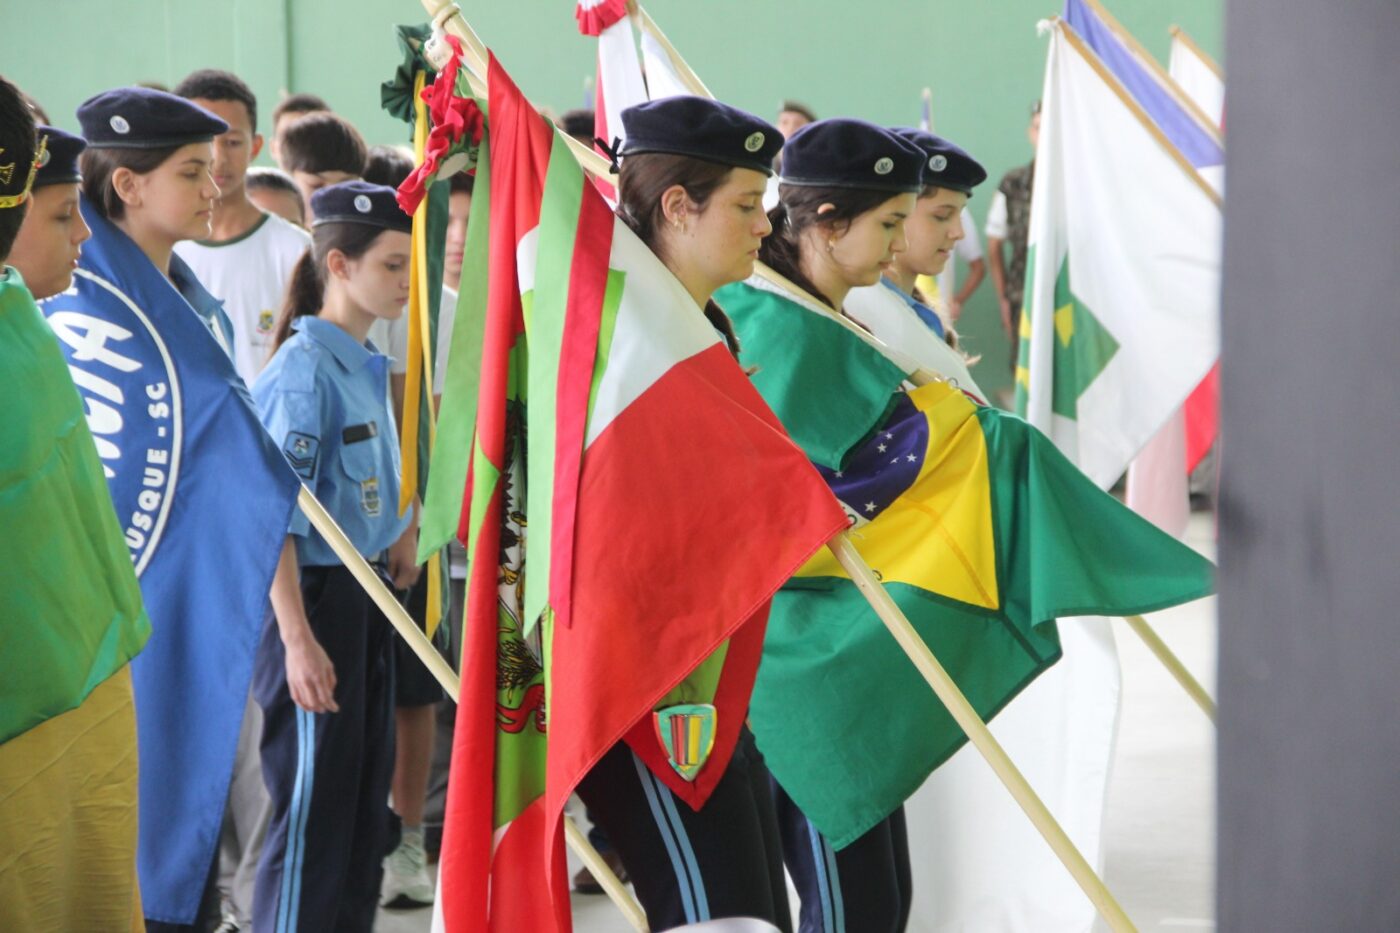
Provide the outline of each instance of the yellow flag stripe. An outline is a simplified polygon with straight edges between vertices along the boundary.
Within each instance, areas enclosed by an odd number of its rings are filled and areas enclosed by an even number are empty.
[[[427,299],[423,276],[425,220],[424,203],[420,204],[412,219],[412,242],[410,259],[409,322],[409,341],[401,429],[401,463],[402,471],[398,514],[403,515],[410,506],[417,492],[418,468],[418,423],[420,415],[420,397],[422,392],[423,334],[417,324],[419,310]],[[415,76],[414,87],[415,112],[414,141],[416,161],[422,162],[428,115],[420,96],[427,76],[420,70]]]

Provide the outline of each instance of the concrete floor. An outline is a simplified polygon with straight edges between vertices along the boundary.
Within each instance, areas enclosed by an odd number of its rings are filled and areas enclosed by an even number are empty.
[[[1106,822],[1106,883],[1140,931],[1214,931],[1214,727],[1126,625],[1116,629],[1123,673],[1123,705]],[[1148,620],[1213,696],[1215,692],[1216,638],[1215,603],[1213,599],[1156,614]],[[626,933],[628,926],[607,898],[574,896],[574,920],[577,933]],[[427,933],[431,924],[431,909],[401,912],[382,911],[375,928],[378,933]],[[1214,519],[1209,514],[1194,515],[1186,541],[1214,558]],[[1108,928],[1100,922],[1094,933],[1104,933]]]

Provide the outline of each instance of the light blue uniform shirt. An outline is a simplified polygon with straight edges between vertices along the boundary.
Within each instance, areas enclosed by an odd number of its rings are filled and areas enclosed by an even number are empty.
[[[937,313],[912,296],[906,293],[891,281],[882,276],[880,280],[881,284],[888,288],[905,301],[925,325],[929,327],[940,339],[945,339],[945,333],[943,324]]]
[[[379,353],[372,343],[360,344],[338,325],[310,315],[293,321],[294,333],[275,353],[251,389],[265,427],[281,447],[290,464],[366,558],[376,558],[406,530],[412,514],[398,515],[400,480],[399,446],[389,389],[389,357]],[[341,563],[324,539],[311,528],[303,513],[295,511],[289,532],[296,537],[297,557],[302,566],[329,566]]]

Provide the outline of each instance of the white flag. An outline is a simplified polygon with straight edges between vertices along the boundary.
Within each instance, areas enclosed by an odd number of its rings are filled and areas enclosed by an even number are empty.
[[[1170,76],[1198,108],[1218,127],[1223,126],[1225,89],[1223,75],[1218,65],[1196,45],[1183,30],[1173,28],[1168,70]]]
[[[1053,28],[1043,101],[1030,224],[1026,295],[1017,383],[1018,410],[1055,440],[1062,451],[1105,489],[1114,483],[1141,449],[1202,380],[1217,358],[1221,220],[1220,197],[1158,130],[1071,28],[1057,21]]]

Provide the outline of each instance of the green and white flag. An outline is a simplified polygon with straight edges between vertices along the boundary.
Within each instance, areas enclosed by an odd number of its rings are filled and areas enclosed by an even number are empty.
[[[1221,224],[1220,197],[1166,138],[1071,28],[1058,21],[1052,27],[1036,165],[1016,390],[1018,412],[1049,435],[1066,455],[1105,489],[1114,483],[1155,432],[1177,411],[1217,359]]]

